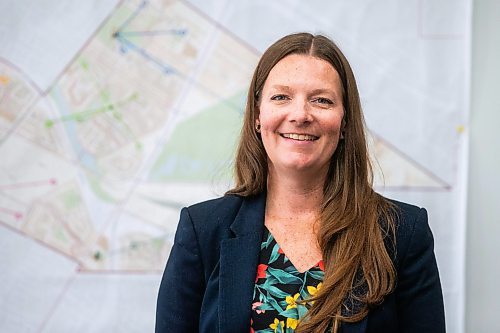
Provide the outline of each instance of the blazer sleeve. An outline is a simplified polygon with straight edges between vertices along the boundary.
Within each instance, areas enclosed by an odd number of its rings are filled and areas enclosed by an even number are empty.
[[[200,308],[203,296],[204,285],[203,270],[196,233],[190,216],[187,208],[183,208],[181,212],[180,219],[177,229],[173,245],[162,279],[158,295],[156,313],[156,322],[155,333],[166,332],[172,333],[191,332],[197,332],[198,330]]]
[[[438,270],[433,247],[434,243],[432,234],[428,224],[426,209],[421,208],[412,222],[408,224],[409,232],[409,238],[405,239],[408,243],[406,252],[400,262],[400,267],[398,271],[398,283],[396,289],[396,298],[399,324],[401,333],[445,333],[445,318],[442,292]]]

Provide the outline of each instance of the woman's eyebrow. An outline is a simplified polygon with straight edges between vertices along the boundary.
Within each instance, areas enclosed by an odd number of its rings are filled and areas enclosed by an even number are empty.
[[[324,94],[328,94],[334,97],[335,98],[337,97],[337,93],[334,89],[324,88],[316,88],[318,89],[314,89],[309,92],[310,95]],[[270,86],[270,90],[285,92],[289,92],[293,90],[290,86],[278,84],[277,84]]]
[[[337,95],[335,91],[336,90],[328,89],[321,88],[319,89],[315,89],[311,91],[312,96],[313,95],[320,94],[330,94],[336,97]]]
[[[292,89],[289,86],[276,84],[277,85],[272,85],[271,88],[277,90],[278,90],[290,91]]]

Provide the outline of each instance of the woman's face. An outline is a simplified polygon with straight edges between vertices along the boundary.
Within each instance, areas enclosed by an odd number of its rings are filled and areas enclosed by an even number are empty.
[[[306,55],[297,55],[293,54],[282,59],[273,67],[263,87],[259,105],[259,115],[255,125],[261,125],[261,136],[268,157],[268,161],[276,172],[299,171],[315,171],[320,172],[328,170],[328,164],[337,146],[342,128],[344,111],[342,100],[340,79],[338,74],[331,64],[318,58]]]

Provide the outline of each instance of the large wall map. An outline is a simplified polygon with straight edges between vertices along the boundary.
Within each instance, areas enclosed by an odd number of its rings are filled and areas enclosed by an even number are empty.
[[[4,276],[0,294],[11,306],[2,306],[0,331],[13,331],[152,331],[156,288],[172,243],[180,207],[219,195],[231,185],[232,158],[240,128],[248,83],[263,48],[260,40],[248,40],[244,28],[236,29],[232,17],[216,15],[208,9],[210,5],[184,1],[131,1],[119,2],[47,88],[40,87],[14,59],[0,58],[0,239],[6,240],[0,258],[7,258],[13,273]],[[436,147],[431,148],[429,160],[421,158],[421,150],[405,145],[406,135],[400,131],[401,143],[385,135],[385,129],[367,113],[371,149],[376,168],[375,187],[388,195],[432,207],[433,202],[453,201],[431,221],[437,238],[451,241],[437,248],[446,296],[460,303],[447,309],[452,319],[448,327],[459,333],[462,296],[462,276],[457,280],[454,274],[461,269],[461,260],[446,261],[445,256],[462,248],[461,231],[450,234],[441,218],[459,202],[463,192],[460,186],[461,135],[464,131],[466,109],[455,109],[434,99],[430,106],[453,110],[437,118],[442,126],[446,119],[456,119],[435,142],[452,161],[441,169],[431,162]],[[432,9],[427,1],[412,1],[418,13],[416,38],[431,40],[441,46],[447,42],[467,44],[462,35],[429,32],[425,14]],[[416,120],[411,117],[401,122],[407,131],[423,131],[419,127],[427,116],[420,114]],[[368,81],[359,85],[366,93],[363,104],[370,106],[377,94],[368,88]],[[18,313],[22,304],[29,304],[35,315],[28,320]],[[413,89],[410,98],[423,100],[417,110],[425,109],[425,92]],[[458,77],[466,78],[465,63],[458,61],[455,72]],[[310,13],[291,6],[286,10],[306,19]],[[244,3],[230,7],[235,14],[252,5]],[[43,294],[33,298],[34,288],[46,288]],[[39,257],[32,260],[22,255],[39,251]],[[135,320],[133,325],[122,322],[124,314]],[[19,242],[33,249],[17,252]],[[281,29],[297,32],[302,26],[298,25]],[[459,94],[463,87],[452,87],[451,94]],[[354,59],[363,73],[363,60]],[[65,318],[78,315],[75,322]],[[20,280],[27,290],[19,289]],[[261,4],[251,10],[263,10]],[[27,278],[28,271],[36,275]]]

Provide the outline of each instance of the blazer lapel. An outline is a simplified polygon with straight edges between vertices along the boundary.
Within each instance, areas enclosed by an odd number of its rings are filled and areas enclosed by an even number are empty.
[[[220,276],[219,293],[220,297],[219,312],[219,328],[221,333],[230,332],[245,332],[249,330],[251,315],[251,305],[261,242],[264,222],[265,206],[266,197],[264,193],[258,196],[244,200],[238,213],[230,228],[236,237],[221,241],[220,253]]]

